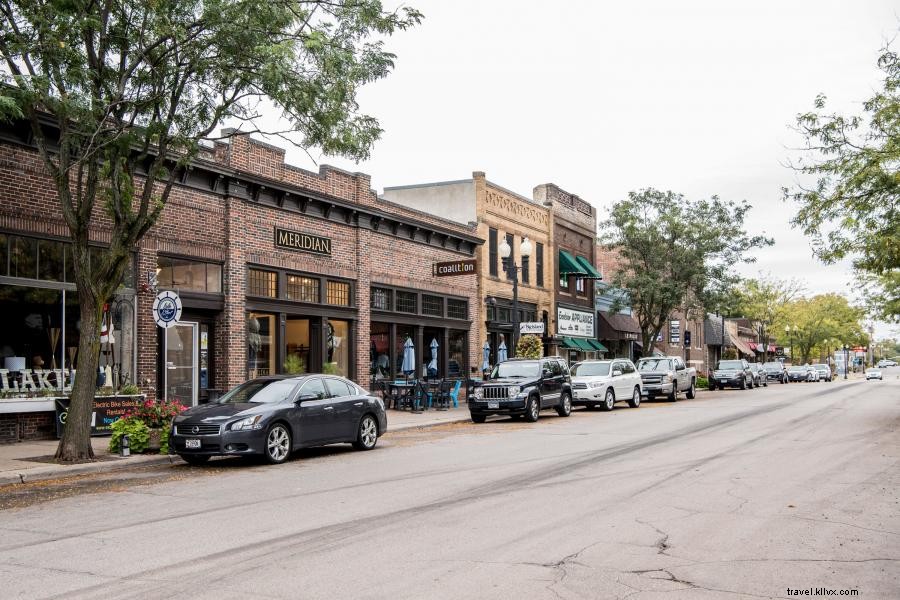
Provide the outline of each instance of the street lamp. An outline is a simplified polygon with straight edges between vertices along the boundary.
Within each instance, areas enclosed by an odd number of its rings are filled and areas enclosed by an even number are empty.
[[[503,261],[505,270],[510,274],[513,284],[513,301],[512,308],[513,316],[512,321],[511,348],[509,348],[509,354],[515,357],[515,351],[518,339],[519,320],[518,297],[518,272],[522,267],[516,264],[511,257],[512,249],[505,237],[498,250],[500,256]],[[520,256],[524,259],[530,257],[532,250],[532,245],[526,235],[523,239],[519,247]]]
[[[842,347],[844,354],[844,380],[849,379],[847,374],[849,369],[849,365],[848,363],[849,359],[848,354],[848,349],[849,351],[848,345],[844,344],[843,343]]]

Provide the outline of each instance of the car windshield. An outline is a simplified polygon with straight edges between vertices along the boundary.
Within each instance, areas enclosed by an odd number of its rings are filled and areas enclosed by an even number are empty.
[[[764,368],[769,369],[780,369],[782,368],[782,364],[778,362],[768,362],[763,365]]]
[[[509,361],[498,364],[494,369],[491,375],[491,379],[512,378],[532,378],[540,376],[540,365],[539,361]]]
[[[287,400],[297,383],[294,379],[258,379],[246,382],[231,390],[216,401],[221,404],[260,403],[276,403]]]
[[[806,367],[798,366],[793,366],[788,369],[791,372],[804,372],[808,369]]]
[[[812,367],[818,370],[829,370],[829,368],[827,365],[821,364],[816,364]]]
[[[670,359],[646,359],[639,361],[637,367],[639,371],[666,371],[671,370]]]
[[[743,369],[743,365],[741,361],[733,360],[726,360],[724,361],[720,361],[717,368],[721,370],[739,370]]]
[[[609,375],[611,363],[609,362],[587,362],[574,365],[571,369],[571,376],[605,376]]]

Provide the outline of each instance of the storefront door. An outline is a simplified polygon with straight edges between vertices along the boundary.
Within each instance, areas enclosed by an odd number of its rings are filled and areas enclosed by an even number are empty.
[[[165,398],[169,401],[177,401],[187,406],[196,406],[198,402],[199,374],[199,323],[183,321],[165,330],[165,343],[164,354],[165,358],[164,379]]]

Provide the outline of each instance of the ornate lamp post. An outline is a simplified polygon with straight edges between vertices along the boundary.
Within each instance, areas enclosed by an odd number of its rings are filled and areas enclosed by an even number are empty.
[[[511,344],[509,351],[510,356],[515,356],[519,330],[518,287],[518,272],[522,267],[516,264],[511,257],[512,249],[505,238],[498,249],[500,257],[503,261],[505,270],[510,274],[513,285],[512,323]],[[532,250],[532,245],[528,238],[524,237],[519,247],[519,251],[521,258],[529,258]]]

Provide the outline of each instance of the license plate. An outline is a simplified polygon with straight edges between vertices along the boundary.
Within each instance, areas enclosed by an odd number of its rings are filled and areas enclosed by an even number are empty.
[[[189,449],[199,449],[201,446],[201,439],[186,439],[185,442],[185,447]]]
[[[721,383],[725,383],[729,380],[725,379],[720,379],[719,382]]]
[[[488,404],[488,409],[499,409],[499,401],[489,401]]]

